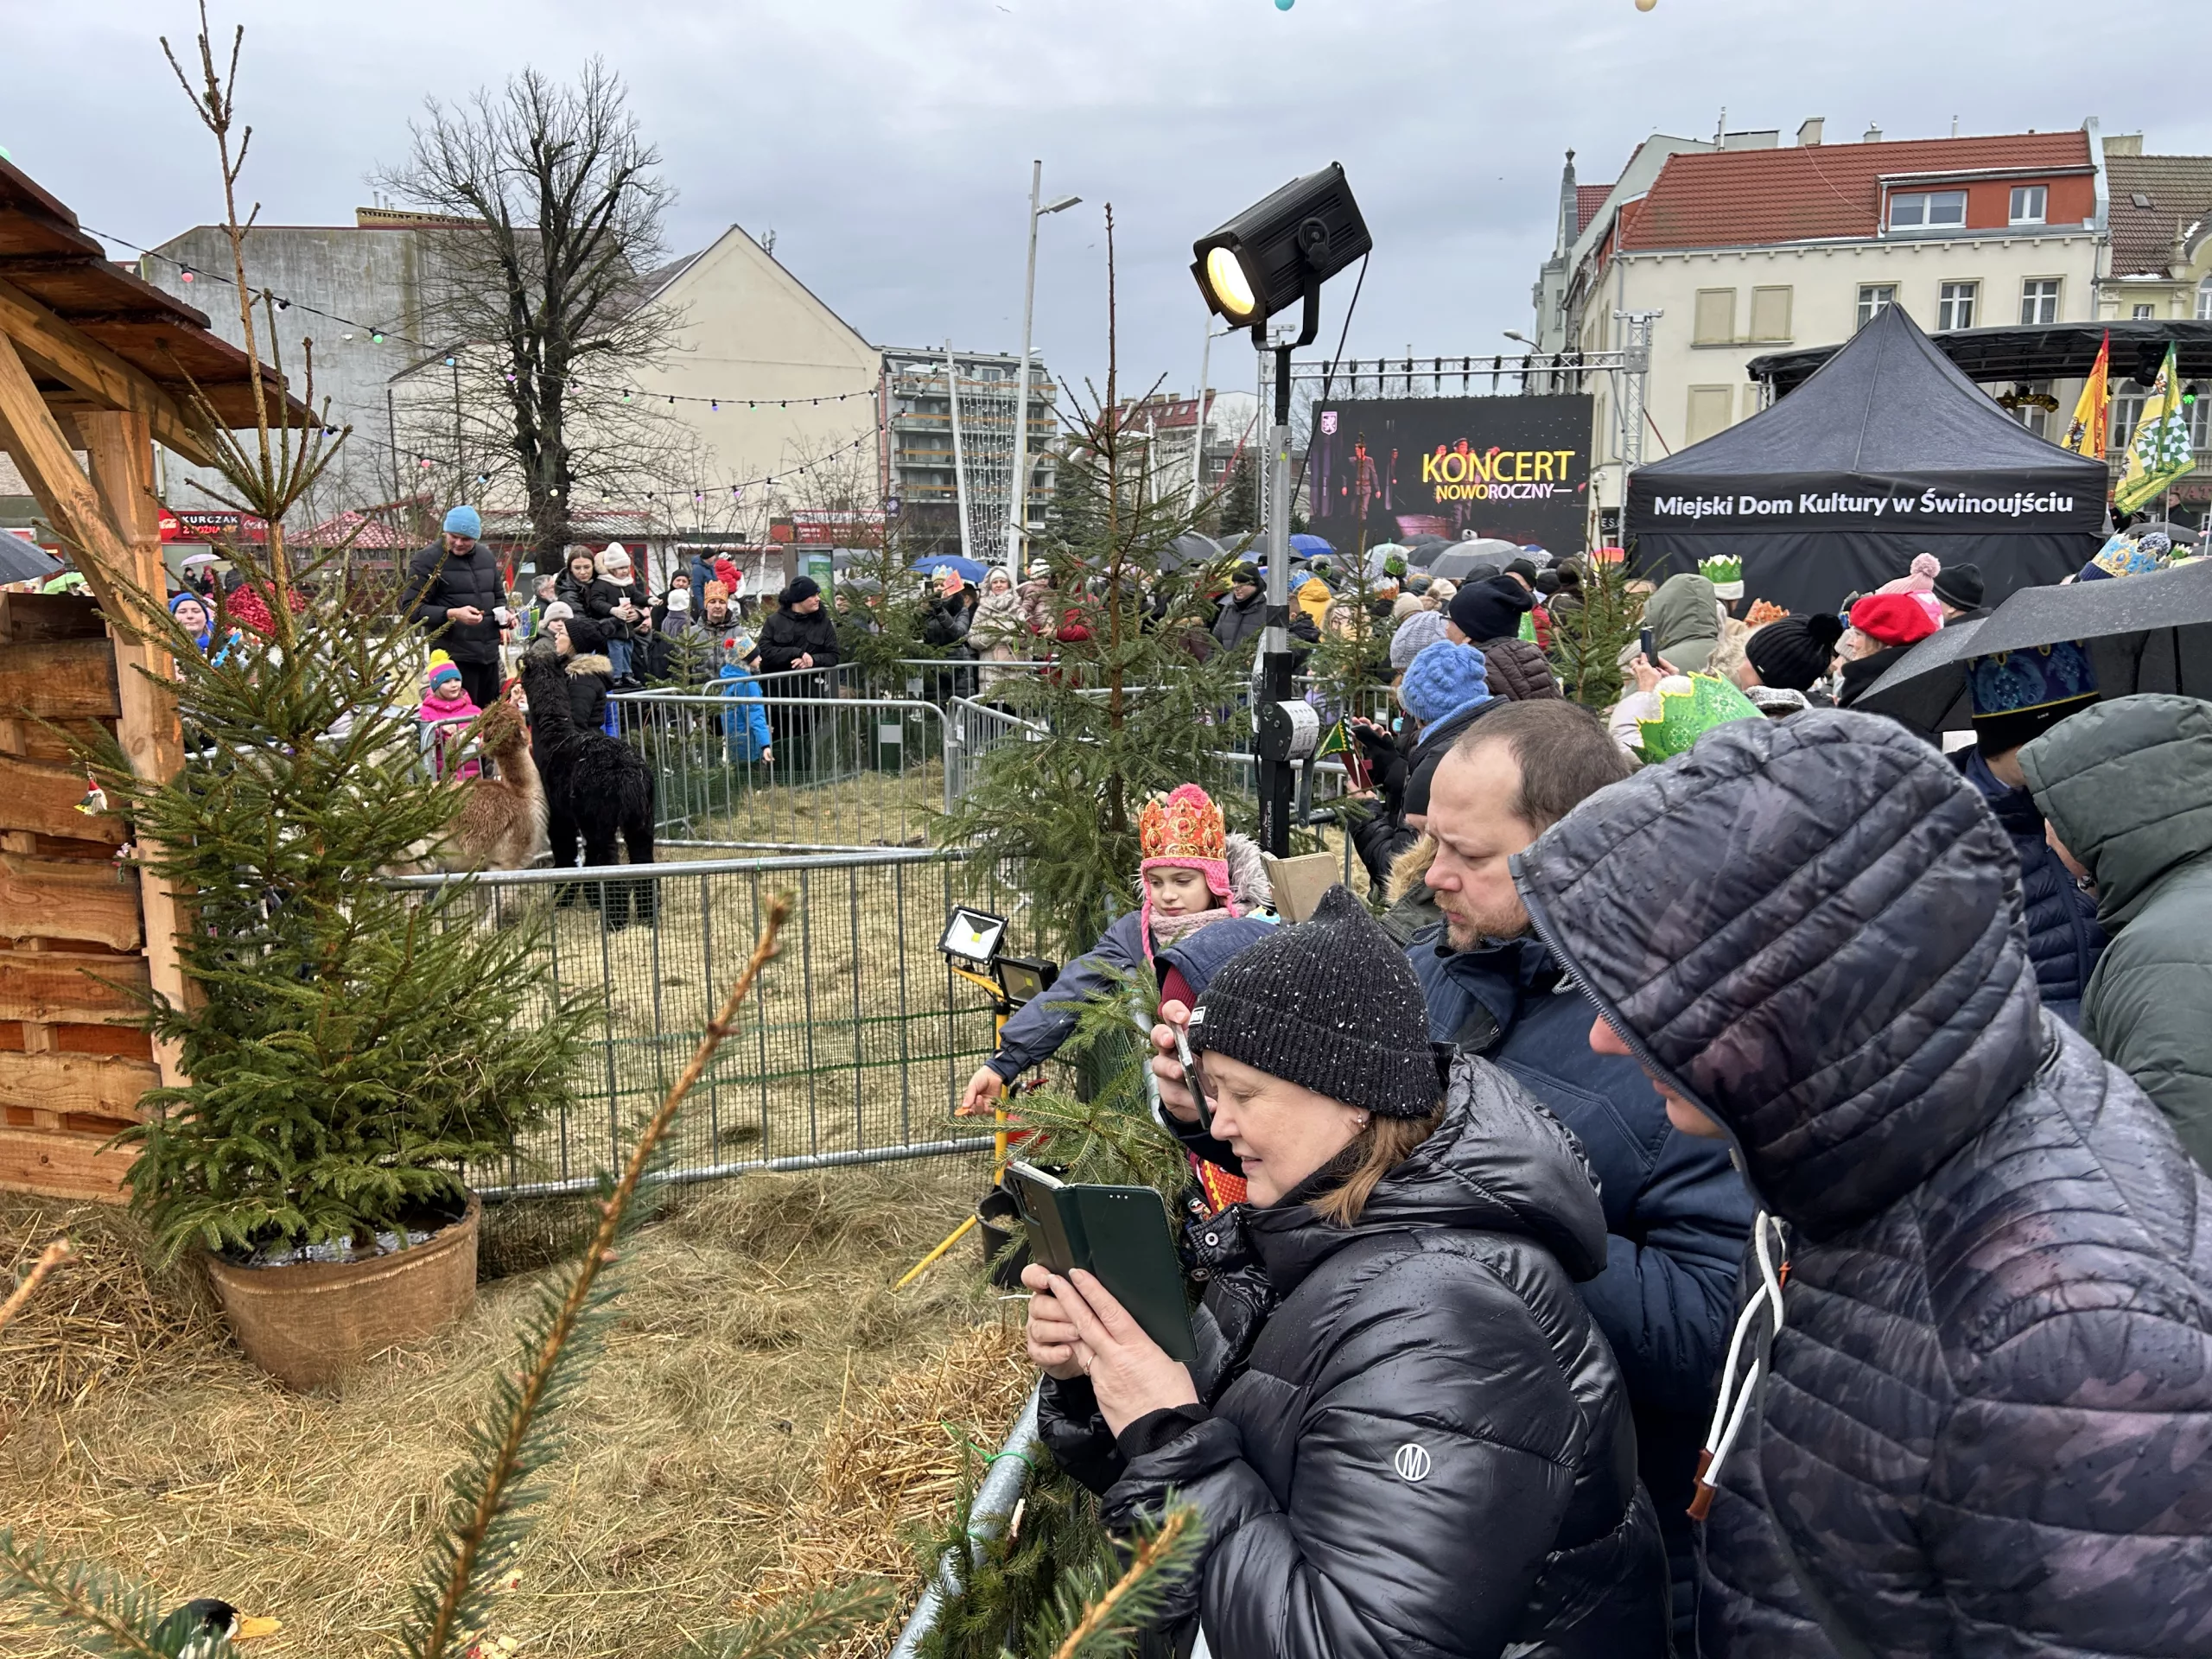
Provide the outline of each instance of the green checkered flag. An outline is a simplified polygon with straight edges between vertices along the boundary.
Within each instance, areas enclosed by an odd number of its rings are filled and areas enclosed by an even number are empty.
[[[2113,499],[2115,510],[2131,512],[2158,496],[2173,480],[2187,474],[2193,465],[2188,405],[2181,390],[2175,348],[2170,345],[2162,367],[2145,402],[2142,416],[2129,445]]]

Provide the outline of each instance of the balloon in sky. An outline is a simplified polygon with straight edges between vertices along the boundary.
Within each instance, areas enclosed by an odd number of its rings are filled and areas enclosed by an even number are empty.
[[[1635,0],[1636,8],[1640,11],[1649,12],[1655,9],[1657,0]]]
[[[1294,0],[1274,0],[1276,10],[1287,12],[1292,9],[1294,3]]]

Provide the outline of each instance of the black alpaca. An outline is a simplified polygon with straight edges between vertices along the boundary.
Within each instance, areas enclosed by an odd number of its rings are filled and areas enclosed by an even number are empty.
[[[536,647],[523,656],[521,677],[530,708],[533,755],[544,787],[553,863],[563,869],[574,867],[579,838],[582,844],[586,868],[615,865],[618,833],[632,866],[653,862],[655,790],[652,771],[645,759],[620,740],[578,725],[571,706],[566,673],[556,653]],[[650,880],[582,884],[588,901],[604,904],[607,925],[620,929],[633,918],[650,924],[655,919],[654,887]]]

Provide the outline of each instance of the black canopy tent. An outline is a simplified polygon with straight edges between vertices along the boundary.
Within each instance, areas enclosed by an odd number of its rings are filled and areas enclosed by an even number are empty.
[[[2133,375],[2146,388],[2171,345],[2183,378],[2212,377],[2212,321],[2172,320],[2104,321],[1997,327],[1939,332],[1929,339],[1968,378],[1983,384],[2086,378],[2108,337],[2111,349],[2110,371],[2115,386]],[[1777,397],[1793,392],[1843,347],[1826,346],[1769,353],[1751,359],[1745,368],[1750,379],[1770,383]]]
[[[1847,596],[1904,574],[1916,553],[1929,551],[1945,564],[1970,561],[1981,568],[1991,606],[2021,587],[2061,580],[2096,551],[2105,518],[2108,473],[2101,461],[2076,456],[2028,432],[1956,369],[1899,307],[1885,309],[1791,394],[1745,423],[1630,474],[1624,529],[1638,572],[1658,579],[1722,554],[1741,560],[1746,592],[1798,612],[1836,607]]]

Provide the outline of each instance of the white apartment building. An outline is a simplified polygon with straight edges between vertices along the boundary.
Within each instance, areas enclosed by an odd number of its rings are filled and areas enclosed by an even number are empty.
[[[1547,349],[1605,349],[1624,343],[1620,313],[1653,313],[1642,454],[1650,460],[1694,443],[1756,412],[1763,391],[1745,373],[1750,359],[1782,348],[1840,342],[1887,304],[1903,305],[1929,331],[2095,318],[2109,194],[2103,149],[2094,119],[2077,130],[1892,142],[1873,130],[1857,143],[1825,144],[1818,119],[1806,122],[1789,147],[1774,132],[1726,134],[1719,145],[1656,138],[1646,142],[1617,185],[1562,190],[1560,245],[1569,251],[1563,272],[1538,290],[1552,308],[1537,323]],[[1623,437],[1608,379],[1597,381],[1592,493],[1599,511],[1618,507],[1624,490]],[[2024,409],[2028,425],[2056,433],[2079,386],[2038,387],[2060,404],[2060,413]]]

